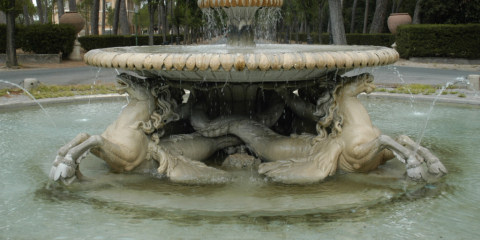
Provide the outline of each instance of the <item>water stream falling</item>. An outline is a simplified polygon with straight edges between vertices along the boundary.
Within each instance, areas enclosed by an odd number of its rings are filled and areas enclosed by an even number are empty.
[[[55,123],[51,117],[46,110],[40,103],[31,93],[21,86],[17,84],[5,80],[1,80],[0,78],[0,82],[12,85],[13,86],[20,88],[23,92],[28,94],[40,107],[43,111],[48,117],[50,121],[55,128],[57,128],[56,124]]]
[[[450,86],[460,83],[464,83],[468,85],[469,86],[471,86],[470,82],[464,77],[457,77],[455,81],[453,82],[448,82],[443,86],[441,88],[439,92],[436,96],[431,105],[426,115],[426,118],[424,123],[420,130],[419,135],[417,139],[416,144],[414,149],[414,153],[416,154],[420,146],[420,144],[426,130],[426,128],[433,110],[435,106],[435,104],[438,99],[446,89]]]

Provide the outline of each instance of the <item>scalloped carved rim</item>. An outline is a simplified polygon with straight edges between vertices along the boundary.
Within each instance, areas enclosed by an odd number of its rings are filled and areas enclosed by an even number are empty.
[[[85,63],[92,66],[108,68],[119,68],[133,70],[140,70],[187,71],[242,71],[246,69],[253,71],[280,71],[314,69],[348,69],[364,67],[371,67],[392,64],[399,59],[399,55],[397,51],[393,49],[384,47],[378,47],[374,50],[358,51],[333,51],[329,52],[321,51],[273,53],[264,53],[260,52],[250,53],[216,53],[206,52],[198,53],[194,52],[190,53],[148,53],[114,52],[116,48],[91,50],[85,54],[84,59]]]

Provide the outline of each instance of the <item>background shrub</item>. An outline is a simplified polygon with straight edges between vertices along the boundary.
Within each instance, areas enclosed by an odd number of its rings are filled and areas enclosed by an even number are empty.
[[[383,46],[390,47],[395,41],[395,35],[391,34],[348,34],[347,32],[346,36],[348,45],[364,45]],[[307,42],[307,33],[299,33],[298,38],[300,42]],[[311,35],[314,44],[319,44],[318,33],[313,32]],[[322,34],[322,44],[329,44],[329,34]],[[291,36],[290,40],[295,40],[295,34],[291,32],[290,36]],[[280,33],[281,40],[283,41],[285,33]]]
[[[0,24],[0,54],[2,54],[6,53],[6,24]],[[20,25],[15,27],[15,44],[16,48],[21,48],[23,43],[23,39],[22,35],[24,32],[24,27]]]
[[[34,25],[24,26],[20,38],[16,37],[16,43],[18,38],[22,40],[20,46],[24,52],[33,52],[39,54],[57,54],[61,52],[63,53],[63,56],[67,56],[73,51],[73,47],[74,41],[76,37],[75,30],[72,26],[65,24],[36,24]]]
[[[478,46],[480,42],[480,24],[454,25],[438,24],[440,25],[425,25],[403,25],[398,27],[396,40],[397,50],[402,58],[417,57],[452,57],[457,58],[480,59],[480,47]]]
[[[131,46],[136,46],[135,35],[90,35],[88,36],[84,36],[77,38],[83,48],[88,51],[93,49],[114,47]],[[138,35],[138,46],[148,46],[148,35]],[[162,35],[154,35],[154,45],[162,45],[164,41]],[[180,41],[183,41],[183,34],[179,34]],[[166,41],[170,41],[171,37],[170,35],[166,35],[167,39]],[[176,37],[178,35],[174,35],[174,42]]]

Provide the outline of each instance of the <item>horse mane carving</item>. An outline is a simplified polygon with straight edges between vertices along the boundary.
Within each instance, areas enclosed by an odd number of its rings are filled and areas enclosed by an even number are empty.
[[[343,88],[352,83],[358,81],[364,81],[371,75],[367,74],[360,74],[362,75],[351,77],[343,77],[337,76],[330,80],[320,83],[317,88],[312,91],[322,92],[317,101],[316,110],[313,115],[321,117],[317,123],[316,127],[318,135],[315,139],[317,141],[322,141],[329,137],[333,138],[338,137],[341,133],[344,116],[338,111],[339,105],[338,100],[338,96],[342,91]]]
[[[136,123],[136,127],[142,129],[147,135],[152,134],[152,139],[158,143],[159,139],[164,133],[163,126],[169,122],[178,120],[180,118],[179,115],[172,110],[178,105],[177,100],[180,95],[180,99],[183,94],[179,92],[175,92],[174,95],[177,97],[172,98],[171,88],[167,85],[162,85],[158,84],[150,89],[151,93],[156,99],[155,104],[156,104],[156,108],[151,115],[149,121],[139,121]]]

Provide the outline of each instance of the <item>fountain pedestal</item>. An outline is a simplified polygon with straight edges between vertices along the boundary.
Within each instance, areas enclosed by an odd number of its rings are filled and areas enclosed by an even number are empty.
[[[357,68],[373,67],[395,63],[400,55],[393,49],[373,46],[275,45],[252,44],[251,26],[256,7],[281,7],[281,0],[259,1],[222,0],[218,1],[198,1],[200,7],[225,7],[232,33],[227,45],[130,47],[99,49],[89,51],[83,58],[88,65],[110,68],[121,68],[131,72],[117,76],[119,93],[129,93],[130,101],[117,120],[100,135],[81,134],[59,150],[50,175],[52,179],[70,182],[72,178],[81,176],[78,169],[82,157],[88,150],[105,161],[113,169],[120,172],[138,169],[155,169],[173,181],[187,183],[215,183],[228,181],[231,175],[220,169],[208,166],[202,163],[216,152],[225,148],[245,146],[249,154],[264,162],[258,166],[258,173],[266,176],[273,181],[292,184],[301,184],[318,182],[340,170],[351,172],[365,172],[373,170],[395,156],[405,163],[408,177],[418,180],[427,179],[426,169],[432,175],[441,175],[447,172],[441,162],[425,148],[416,146],[415,142],[406,136],[401,136],[395,139],[385,135],[373,125],[365,108],[356,97],[361,93],[371,93],[375,87],[372,76],[365,74],[349,77],[341,77],[344,73]],[[190,90],[188,101],[183,101],[184,90]]]

